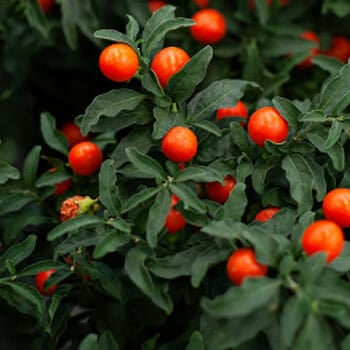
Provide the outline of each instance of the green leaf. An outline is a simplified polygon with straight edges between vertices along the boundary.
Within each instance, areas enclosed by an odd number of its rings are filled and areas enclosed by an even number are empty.
[[[199,253],[201,248],[199,246],[195,246],[188,249],[179,252],[175,254],[160,258],[154,258],[148,262],[147,266],[152,273],[157,276],[167,279],[173,279],[182,276],[189,276],[191,273],[191,266],[194,260]]]
[[[30,286],[26,284],[19,282],[8,282],[0,281],[0,298],[4,299],[8,304],[15,308],[20,312],[24,314],[28,315],[35,319],[38,323],[42,323],[44,315],[45,307],[44,300],[36,288]]]
[[[331,125],[329,129],[328,136],[326,140],[324,145],[324,149],[327,150],[329,149],[337,143],[340,139],[343,129],[343,125],[336,120],[333,120]]]
[[[92,333],[90,333],[83,339],[79,346],[79,350],[99,350],[98,341],[98,337],[96,334]]]
[[[161,189],[161,188],[157,187],[159,188],[145,188],[127,198],[123,206],[122,211],[123,214],[137,207],[143,203],[156,195]]]
[[[257,44],[256,40],[252,39],[244,48],[245,52],[245,59],[244,63],[242,76],[244,80],[261,81],[262,74],[265,68],[263,63],[261,54]]]
[[[114,165],[113,160],[109,159],[102,163],[99,173],[99,197],[100,201],[107,209],[110,215],[114,217],[118,215],[120,210],[120,201],[118,188],[116,184],[117,179],[116,177]]]
[[[32,202],[36,199],[33,194],[33,193],[23,190],[18,190],[20,191],[12,192],[8,192],[0,193],[0,216],[18,211],[25,207],[27,205]]]
[[[217,237],[232,240],[238,239],[242,237],[242,233],[246,230],[248,229],[247,225],[241,222],[233,222],[235,223],[225,221],[221,220],[223,221],[212,221],[207,225],[200,230],[204,232],[215,237]]]
[[[124,292],[123,285],[119,277],[121,271],[113,269],[106,264],[105,263],[93,261],[88,265],[84,266],[86,273],[94,280],[98,280],[103,290],[109,294],[112,297],[121,302],[124,302],[125,298],[125,294]]]
[[[275,302],[278,297],[281,283],[278,279],[272,279],[261,277],[249,278],[244,281],[241,287],[232,287],[224,294],[218,296],[213,299],[209,299],[204,296],[201,301],[201,306],[205,312],[214,317],[240,317],[245,316],[261,307],[270,305]]]
[[[4,184],[9,180],[18,180],[20,177],[20,173],[17,168],[14,167],[6,161],[0,160],[0,184]]]
[[[182,183],[177,183],[175,184],[171,184],[170,187],[171,191],[177,195],[181,200],[183,203],[185,211],[186,210],[192,209],[199,213],[203,213],[203,215],[206,211],[206,208],[204,203],[200,200],[197,194],[192,189],[192,188]]]
[[[57,244],[55,248],[55,253],[61,255],[68,254],[73,251],[77,249],[81,249],[87,247],[95,246],[99,240],[99,236],[95,234],[91,234],[91,231],[85,230],[80,231],[82,232],[78,232],[73,235],[69,236],[64,240]]]
[[[35,28],[44,38],[48,38],[50,31],[49,23],[46,17],[41,9],[38,5],[39,5],[37,1],[22,1],[21,4],[23,7],[24,13],[28,22],[29,23],[31,27]]]
[[[307,138],[320,152],[325,153],[329,156],[335,169],[338,171],[343,171],[345,164],[345,154],[344,149],[340,142],[335,143],[332,147],[326,148],[325,147],[326,140],[328,139],[328,129],[324,128],[320,128],[315,130],[311,133],[311,132],[307,134]]]
[[[205,350],[205,345],[204,340],[200,332],[196,331],[194,331],[191,336],[190,340],[185,349],[186,350]]]
[[[31,264],[24,267],[17,275],[20,277],[22,277],[36,275],[38,272],[51,269],[54,269],[58,271],[60,270],[64,270],[68,271],[69,269],[68,265],[65,263],[56,261],[48,260],[40,260],[42,261],[37,261]]]
[[[217,170],[212,168],[203,166],[189,166],[178,172],[174,178],[174,182],[176,183],[189,181],[198,182],[212,182],[217,181],[222,182],[225,176],[215,171]]]
[[[42,135],[45,142],[48,146],[66,156],[68,155],[69,148],[68,147],[68,141],[64,135],[60,131],[56,129],[56,120],[51,114],[47,112],[40,113],[40,126]]]
[[[154,202],[150,208],[147,221],[146,230],[146,235],[147,241],[151,248],[157,247],[158,239],[158,235],[161,231],[164,226],[165,221],[170,209],[171,199],[170,194],[168,190],[161,190],[157,195]]]
[[[174,14],[176,7],[168,5],[164,6],[154,13],[146,24],[144,28],[142,39],[142,51],[144,56],[149,59],[159,50],[163,47],[165,37],[168,32],[193,25],[194,23],[193,19],[183,18],[174,18]]]
[[[63,222],[56,226],[48,233],[47,238],[50,241],[54,240],[62,236],[67,233],[76,231],[82,228],[86,228],[91,226],[104,225],[105,221],[102,218],[90,215],[80,215],[76,217]]]
[[[210,121],[206,120],[202,120],[204,121],[199,121],[192,123],[193,126],[201,129],[218,137],[220,137],[222,136],[222,132],[220,128],[214,123]]]
[[[297,131],[299,128],[299,124],[298,119],[302,112],[299,109],[293,102],[285,98],[279,96],[274,98],[272,102],[273,102],[274,107],[280,112],[283,117],[293,129]]]
[[[122,89],[112,90],[108,92],[97,96],[87,108],[81,122],[81,128],[82,134],[86,135],[99,121],[102,116],[113,118],[118,116],[119,113],[124,110],[131,111],[135,109],[145,97],[145,95],[133,90],[125,88],[120,88]]]
[[[93,258],[95,259],[99,259],[110,253],[117,251],[119,248],[125,245],[130,242],[130,236],[118,232],[113,231],[109,233],[98,242],[95,247],[93,251]]]
[[[275,163],[271,161],[268,160],[258,159],[254,166],[251,177],[254,190],[259,194],[263,194],[265,186],[265,182],[267,179],[268,173],[275,167]]]
[[[118,350],[120,349],[118,344],[114,338],[114,337],[111,332],[112,331],[107,330],[103,332],[99,339],[98,344],[98,349],[109,350]]]
[[[206,74],[208,66],[213,56],[213,49],[209,46],[205,46],[188,61],[180,71],[173,75],[170,79],[167,86],[166,90],[167,94],[171,96],[174,101],[178,102],[182,102],[186,100],[191,97],[197,86],[204,78]],[[188,79],[190,75],[191,79]]]
[[[65,171],[63,171],[59,169],[58,169],[54,171],[47,171],[40,175],[40,177],[35,181],[35,185],[37,188],[41,188],[47,186],[52,186],[70,178],[70,175]]]
[[[124,43],[132,47],[135,52],[138,53],[138,49],[134,42],[135,41],[128,36],[116,30],[110,29],[101,29],[94,32],[94,37],[96,38],[103,39],[119,43]],[[135,28],[135,20],[133,20],[132,23],[133,29],[137,29],[137,27]],[[129,19],[128,25],[130,24],[131,16],[129,16],[128,15]],[[135,32],[131,34],[135,36]]]
[[[301,116],[300,121],[305,122],[323,122],[327,121],[327,117],[325,113],[321,110],[312,110],[310,111],[305,113]]]
[[[153,113],[156,120],[153,126],[153,131],[152,136],[155,140],[159,140],[163,138],[166,133],[173,127],[184,123],[183,115],[177,112],[174,112],[168,108],[155,107],[153,110]]]
[[[234,105],[243,97],[245,91],[248,86],[256,89],[260,89],[259,85],[253,82],[231,79],[222,79],[224,80],[219,80],[212,83],[205,89],[197,93],[190,101],[188,106],[190,115],[189,117],[190,121],[196,121],[205,119],[212,115],[217,109]]]
[[[219,249],[214,246],[207,246],[202,249],[196,257],[192,264],[191,269],[191,284],[194,288],[198,288],[210,267],[227,260],[228,257],[232,251],[231,249]]]
[[[298,213],[302,213],[306,211],[311,209],[313,205],[313,198],[312,193],[314,178],[313,174],[307,161],[302,155],[296,154],[291,154],[284,157],[282,164],[282,168],[285,170],[287,179],[288,179],[290,186],[290,193],[292,198],[297,202],[298,206]]]
[[[32,148],[32,149],[28,154],[24,162],[23,169],[23,179],[26,186],[31,187],[34,185],[37,175],[40,157],[40,153],[42,149],[42,147],[38,145]]]
[[[0,256],[0,272],[4,272],[7,268],[6,265],[6,261],[10,261],[13,266],[17,265],[31,255],[35,249],[37,238],[35,235],[29,235],[25,240],[21,242],[11,246]]]
[[[345,64],[336,75],[326,81],[322,86],[319,98],[318,108],[322,109],[328,114],[332,114],[339,115],[349,106],[350,102],[350,92],[348,88],[350,79],[350,64]]]
[[[127,155],[125,151],[127,148],[132,147],[137,148],[137,150],[141,151],[146,154],[151,147],[153,142],[151,137],[151,133],[149,129],[142,127],[144,128],[137,128],[133,129],[124,137],[120,141],[115,149],[112,153],[111,157],[114,161],[115,167],[118,168],[129,160]]]
[[[173,305],[171,299],[166,290],[167,289],[167,285],[158,281],[153,278],[148,270],[145,265],[147,255],[137,247],[129,250],[126,257],[125,262],[125,269],[129,277],[134,284],[147,296],[151,299],[153,303],[161,308],[166,314],[170,315],[173,309]]]
[[[243,317],[224,319],[213,318],[206,315],[201,318],[201,333],[205,336],[207,348],[209,350],[216,350],[239,349],[240,344],[244,350],[245,342],[249,344],[248,340],[258,339],[257,334],[268,326],[271,321],[270,313],[264,308],[262,309]],[[257,341],[253,342],[253,346],[248,348],[250,350],[254,350],[260,348],[261,343]]]
[[[350,334],[349,334],[342,340],[341,345],[341,350],[349,350],[350,348]]]
[[[230,194],[228,199],[225,203],[223,207],[224,213],[224,220],[235,222],[240,222],[244,213],[248,202],[247,197],[245,192],[246,186],[244,183],[236,183],[236,184]]]
[[[341,68],[343,64],[342,63],[342,62],[335,58],[320,54],[318,54],[312,58],[312,63],[317,66],[333,75],[337,73]]]
[[[254,0],[255,5],[257,14],[260,24],[265,25],[267,22],[269,18],[269,10],[267,2],[265,1]]]
[[[129,147],[125,151],[130,161],[136,168],[140,170],[144,173],[150,178],[165,179],[166,177],[165,173],[161,165],[155,160],[149,156],[142,153],[135,147]]]
[[[230,123],[230,135],[233,142],[235,144],[238,146],[242,153],[244,153],[250,158],[254,159],[256,155],[256,148],[251,142],[245,129],[238,123]]]
[[[65,36],[67,42],[71,49],[76,49],[78,42],[78,29],[88,38],[96,44],[96,42],[91,34],[98,28],[99,22],[92,1],[80,1],[60,0],[62,17],[62,22],[63,32]]]
[[[128,22],[126,26],[126,34],[129,39],[130,37],[130,40],[135,41],[140,30],[139,25],[137,21],[133,16],[127,14]]]
[[[335,348],[335,343],[334,345],[332,330],[324,320],[311,313],[309,313],[304,324],[302,329],[299,335],[294,344],[293,349],[298,350],[306,349],[315,350],[326,350],[330,349]]]
[[[286,349],[291,347],[296,335],[303,325],[303,321],[306,315],[307,311],[304,305],[301,301],[297,296],[292,296],[284,303],[282,312],[281,317],[281,340],[283,345]]]

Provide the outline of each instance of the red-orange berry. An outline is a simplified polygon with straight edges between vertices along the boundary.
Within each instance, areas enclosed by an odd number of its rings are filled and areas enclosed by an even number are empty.
[[[109,79],[115,82],[125,82],[133,78],[138,70],[139,66],[139,61],[137,53],[129,45],[122,43],[114,43],[104,48],[99,57],[99,67],[103,75]]]
[[[226,266],[227,274],[230,280],[236,285],[241,285],[246,278],[259,277],[265,276],[267,274],[268,268],[266,265],[262,264],[257,261],[255,251],[251,248],[241,248],[234,252],[229,258]]]
[[[197,151],[198,143],[197,138],[193,131],[186,127],[182,126],[175,126],[169,130],[163,138],[161,144],[161,149],[164,155],[169,159],[175,162],[179,163],[188,162],[196,155]]]
[[[178,231],[185,227],[186,223],[186,222],[181,212],[173,208],[178,203],[180,199],[175,195],[172,195],[171,200],[171,207],[169,212],[166,218],[165,224],[164,225],[167,230],[168,233],[170,234]]]

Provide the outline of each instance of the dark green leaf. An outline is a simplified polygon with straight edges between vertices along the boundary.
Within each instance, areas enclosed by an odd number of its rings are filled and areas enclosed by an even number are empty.
[[[331,74],[335,74],[339,71],[342,66],[342,62],[335,58],[324,55],[319,54],[312,58],[312,63],[317,66],[330,73]]]
[[[67,42],[71,49],[76,49],[78,42],[78,29],[88,38],[96,43],[92,35],[93,32],[98,28],[99,24],[94,8],[92,1],[77,1],[61,0],[62,24],[64,34]]]
[[[198,288],[201,282],[205,276],[210,267],[215,265],[226,260],[231,252],[231,249],[219,249],[213,246],[209,246],[202,249],[202,250],[196,257],[192,264],[191,269],[191,283],[194,288]]]
[[[95,97],[91,104],[87,108],[84,115],[80,125],[82,133],[85,135],[90,132],[93,126],[97,125],[99,121],[102,116],[113,118],[118,116],[121,111],[125,110],[129,111],[134,110],[145,97],[146,96],[134,90],[124,88],[116,90],[112,90],[108,92]]]
[[[90,215],[80,215],[76,217],[63,222],[56,226],[48,233],[47,238],[50,241],[54,240],[62,236],[67,233],[76,231],[82,228],[86,228],[92,226],[96,226],[103,225],[106,223],[102,218]]]
[[[164,40],[167,33],[181,28],[190,26],[194,24],[193,20],[185,18],[174,18],[175,7],[168,5],[169,6],[164,6],[158,11],[154,13],[146,24],[144,28],[142,39],[142,51],[144,56],[149,59],[159,50],[163,47]]]
[[[307,138],[320,152],[325,153],[329,156],[335,169],[339,171],[343,170],[345,166],[345,156],[344,149],[340,142],[335,143],[331,148],[325,148],[325,143],[328,137],[328,129],[324,128],[320,128],[314,131],[307,134]]]
[[[190,181],[197,182],[210,182],[219,181],[219,182],[223,181],[224,177],[224,176],[217,172],[213,168],[202,166],[190,166],[182,170],[175,176],[174,181],[175,183],[182,182]]]
[[[327,119],[326,113],[321,110],[312,110],[310,111],[305,113],[301,116],[300,121],[307,122],[325,122]]]
[[[94,261],[88,265],[84,266],[87,274],[91,277],[92,280],[99,280],[101,286],[108,294],[114,298],[119,301],[124,301],[125,297],[124,292],[123,285],[119,277],[121,272],[113,269],[104,263]]]
[[[138,52],[137,46],[135,44],[132,38],[116,30],[110,29],[102,29],[95,32],[94,33],[94,37],[107,40],[112,41],[119,43],[124,43],[128,45],[133,48],[136,53]],[[129,22],[132,17],[129,16]],[[138,29],[134,26],[133,24],[134,29]],[[133,21],[134,25],[136,22]],[[135,32],[132,34],[135,35]]]
[[[12,192],[8,192],[0,193],[0,216],[10,213],[15,212],[20,210],[28,204],[32,202],[36,199],[33,194],[33,193],[26,191],[18,190],[20,191]]]
[[[120,208],[120,202],[118,190],[116,183],[117,180],[115,172],[114,164],[112,160],[108,159],[102,163],[99,173],[99,198],[101,202],[107,209],[110,215],[114,217],[118,215]]]
[[[230,79],[222,79],[224,80],[219,80],[212,83],[206,88],[195,95],[189,103],[189,111],[190,115],[189,120],[194,121],[205,119],[212,115],[217,109],[234,105],[241,99],[245,91],[248,86],[257,89],[261,89],[256,83],[247,81]]]
[[[152,300],[152,302],[158,306],[168,314],[172,313],[173,305],[171,299],[166,291],[167,285],[154,280],[145,265],[147,255],[138,248],[133,248],[128,251],[125,262],[125,269],[131,280],[140,290]]]
[[[283,345],[287,350],[292,344],[298,331],[302,327],[304,318],[305,318],[307,311],[303,303],[299,300],[297,296],[292,296],[287,300],[283,306],[281,317],[281,340]]]
[[[158,235],[161,231],[164,226],[165,221],[169,211],[170,210],[171,198],[170,194],[168,190],[163,190],[158,193],[156,197],[154,202],[150,208],[146,228],[146,236],[148,244],[153,248],[157,247],[158,239]]]
[[[329,129],[328,136],[326,140],[324,145],[324,149],[327,150],[329,149],[336,144],[339,140],[343,130],[343,127],[341,123],[336,120],[333,120],[331,125]]]
[[[128,162],[128,157],[125,151],[128,147],[133,147],[137,148],[140,152],[147,153],[150,148],[151,148],[152,144],[151,132],[147,129],[143,128],[135,128],[128,133],[125,137],[121,139],[111,156],[115,163],[115,167],[118,168],[125,163]]]
[[[350,64],[348,64],[343,66],[337,74],[330,79],[325,82],[322,87],[319,99],[319,108],[323,110],[327,113],[336,115],[342,113],[347,107],[350,103],[350,93],[348,88],[349,84],[350,76]]]
[[[17,282],[6,282],[2,281],[0,284],[0,298],[4,299],[5,301],[20,312],[24,314],[29,315],[35,319],[42,324],[45,308],[44,301],[42,297],[39,293],[36,288],[23,283]]]
[[[200,247],[195,245],[194,247],[181,251],[175,254],[160,258],[153,259],[148,262],[147,266],[152,273],[157,276],[167,279],[173,279],[182,276],[189,276],[191,273],[191,266],[194,260],[199,253]]]
[[[223,207],[224,211],[224,220],[235,222],[240,222],[244,213],[248,202],[247,197],[245,192],[246,186],[244,183],[237,183],[234,187],[230,194],[228,199],[225,203]]]
[[[204,233],[206,233],[215,237],[223,238],[231,240],[237,239],[241,238],[244,231],[248,229],[247,225],[243,223],[239,222],[234,222],[234,223],[223,221],[211,221],[209,224],[201,229]]]
[[[299,129],[299,125],[298,120],[301,113],[301,112],[297,106],[291,101],[285,98],[281,97],[275,97],[272,102],[273,102],[274,107],[280,112],[283,117],[293,129],[297,131]]]
[[[37,237],[34,235],[29,235],[25,240],[10,247],[0,256],[0,272],[4,272],[6,269],[6,261],[10,261],[12,265],[16,266],[18,264],[31,255],[35,248],[36,244]]]
[[[265,25],[267,22],[269,18],[269,10],[267,2],[265,1],[254,0],[259,21],[262,25]]]
[[[191,57],[190,61],[186,63],[182,69],[171,77],[167,85],[166,91],[168,95],[170,95],[174,101],[181,102],[186,100],[191,97],[197,86],[204,78],[206,74],[208,66],[213,56],[213,50],[210,46],[206,46],[193,56]]]
[[[311,209],[313,204],[312,190],[313,186],[312,185],[314,181],[313,174],[308,163],[306,159],[300,155],[296,154],[290,154],[285,157],[282,162],[282,168],[286,171],[286,176],[290,184],[290,193],[293,199],[297,202],[298,206],[298,213],[301,213]]]
[[[294,344],[293,349],[298,350],[306,349],[315,350],[328,350],[334,348],[333,338],[331,329],[325,321],[321,318],[316,317],[316,315],[310,313],[307,317],[304,325],[299,335]]]
[[[131,163],[138,169],[145,173],[148,177],[152,178],[165,179],[166,177],[165,173],[161,165],[154,159],[149,156],[142,153],[135,147],[129,147],[125,151]]]
[[[20,173],[17,169],[7,162],[5,161],[0,160],[0,184],[4,184],[9,180],[18,180],[20,177]]]
[[[182,115],[178,112],[174,112],[168,108],[155,107],[153,110],[153,113],[156,120],[153,126],[153,130],[152,137],[156,140],[162,139],[169,129],[173,127],[184,123],[184,119]]]
[[[25,160],[24,159],[23,170],[23,180],[27,187],[33,187],[34,185],[35,180],[37,176],[38,169],[40,157],[40,153],[42,148],[41,146],[34,146],[30,152],[28,154]]]
[[[242,317],[264,306],[272,305],[277,299],[281,282],[277,279],[262,278],[249,278],[245,280],[241,287],[231,287],[225,294],[218,296],[211,300],[205,297],[201,301],[201,305],[205,312],[214,317]]]
[[[183,203],[185,209],[187,210],[192,209],[198,212],[199,213],[204,213],[206,212],[206,208],[204,204],[199,198],[197,194],[188,186],[182,183],[171,184],[170,187],[171,191],[177,195],[181,200]]]
[[[68,152],[68,141],[62,133],[56,129],[56,120],[49,112],[45,112],[40,114],[40,126],[42,135],[45,143],[53,149],[59,152],[65,156],[67,156]]]
[[[20,277],[36,275],[38,272],[51,269],[60,270],[68,270],[69,268],[67,264],[65,263],[49,260],[43,260],[41,261],[37,261],[31,264],[24,267],[18,274]]]
[[[122,209],[122,213],[125,213],[136,207],[140,205],[154,196],[162,189],[160,188],[145,188],[140,191],[132,195],[128,198],[126,200]]]
[[[204,340],[200,332],[196,331],[194,331],[191,336],[190,340],[185,349],[186,350],[205,350],[205,345]]]
[[[99,339],[98,344],[98,349],[109,350],[118,350],[120,349],[118,344],[114,338],[114,337],[110,331],[108,330],[107,330],[103,332]]]
[[[245,129],[238,123],[232,122],[234,123],[230,123],[230,135],[233,142],[233,143],[237,145],[241,151],[243,153],[250,157],[254,158],[256,152],[255,148],[252,144]]]
[[[79,350],[99,350],[98,341],[98,337],[96,334],[92,333],[90,333],[83,339],[79,346]]]
[[[224,319],[213,318],[206,315],[201,319],[201,333],[205,336],[207,348],[209,350],[214,350],[241,349],[239,348],[245,349],[244,345],[251,339],[258,339],[257,334],[269,325],[271,317],[264,307],[263,309],[262,309],[243,317]],[[253,350],[260,349],[261,342],[253,342],[253,346],[246,349]]]
[[[93,258],[95,259],[99,259],[103,257],[107,254],[116,251],[121,247],[125,245],[130,241],[130,237],[128,235],[122,234],[118,232],[113,231],[109,233],[98,242],[95,247],[93,253]]]
[[[222,136],[222,132],[220,128],[214,123],[210,121],[206,120],[201,120],[203,121],[198,121],[192,124],[193,126],[201,129],[218,137],[220,137]]]

